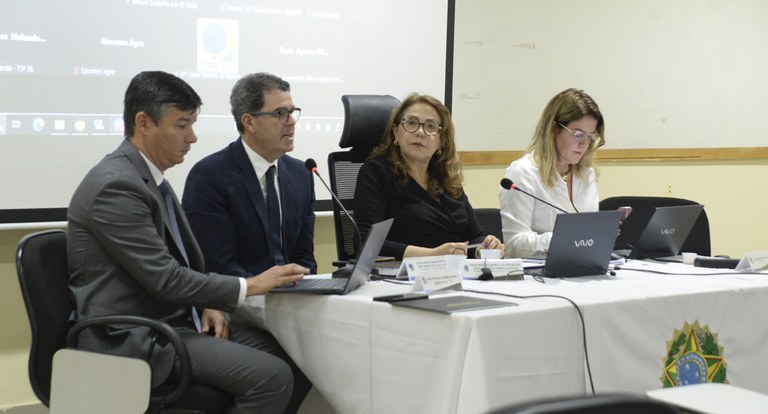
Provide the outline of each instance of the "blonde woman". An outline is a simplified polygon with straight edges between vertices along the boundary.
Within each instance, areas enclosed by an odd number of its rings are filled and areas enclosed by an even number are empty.
[[[524,156],[514,162],[506,169],[505,176],[514,182],[516,186],[568,212],[598,211],[597,167],[594,153],[605,144],[604,118],[596,102],[582,90],[568,89],[554,96],[545,107]],[[548,249],[556,216],[559,211],[523,193],[501,188],[499,194],[506,257],[543,257]]]

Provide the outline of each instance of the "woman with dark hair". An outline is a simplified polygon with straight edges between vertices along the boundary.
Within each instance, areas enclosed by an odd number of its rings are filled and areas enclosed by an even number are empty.
[[[485,235],[462,188],[462,178],[455,142],[455,129],[448,109],[437,99],[427,95],[411,94],[393,111],[382,139],[360,170],[355,191],[355,217],[364,238],[372,224],[390,218],[395,218],[380,255],[401,259],[405,257],[476,253],[469,244],[482,248],[503,250],[503,244],[495,236]]]
[[[599,207],[597,180],[598,171],[594,153],[605,144],[604,119],[596,102],[582,90],[568,89],[554,96],[545,107],[524,156],[514,162],[506,169],[505,176],[514,182],[516,186],[568,212],[580,212],[597,211]],[[500,189],[500,206],[504,239],[506,244],[505,257],[539,257],[545,255],[551,239],[557,210],[529,196],[516,191]]]

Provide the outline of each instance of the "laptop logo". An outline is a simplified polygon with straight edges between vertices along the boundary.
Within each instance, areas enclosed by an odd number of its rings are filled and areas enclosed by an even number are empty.
[[[594,239],[589,239],[585,240],[581,239],[583,240],[574,240],[574,243],[575,247],[592,247],[594,243]]]
[[[662,235],[670,235],[674,234],[676,229],[674,228],[664,228],[666,229],[662,229],[661,232]]]

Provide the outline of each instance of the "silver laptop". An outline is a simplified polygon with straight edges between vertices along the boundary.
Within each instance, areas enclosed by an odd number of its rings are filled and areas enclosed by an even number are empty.
[[[557,215],[549,248],[544,265],[540,267],[525,267],[525,274],[534,276],[555,277],[575,277],[593,275],[603,275],[607,273],[612,251],[618,232],[622,212],[617,210],[564,214]]]
[[[645,258],[658,258],[678,255],[682,247],[704,207],[703,205],[691,205],[660,207],[656,207],[652,216],[638,239],[634,248],[632,257]]]
[[[391,226],[393,219],[389,219],[384,221],[374,224],[368,234],[365,242],[351,272],[351,276],[347,278],[305,279],[297,281],[295,285],[287,285],[270,290],[271,293],[287,293],[330,294],[339,294],[344,295],[356,289],[366,283]]]

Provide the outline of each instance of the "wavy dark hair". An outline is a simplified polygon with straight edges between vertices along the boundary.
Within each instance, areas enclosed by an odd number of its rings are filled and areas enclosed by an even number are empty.
[[[428,166],[429,177],[427,187],[428,192],[434,199],[443,193],[454,199],[459,198],[463,193],[462,183],[463,179],[455,142],[455,129],[450,112],[446,106],[439,100],[429,95],[413,93],[405,98],[398,107],[393,110],[379,145],[373,149],[369,159],[380,158],[386,159],[391,163],[393,171],[402,186],[406,185],[409,177],[406,162],[400,150],[394,145],[395,139],[395,129],[401,123],[404,112],[414,104],[423,103],[433,107],[439,115],[442,128],[439,134],[440,138],[440,146],[431,159]]]

